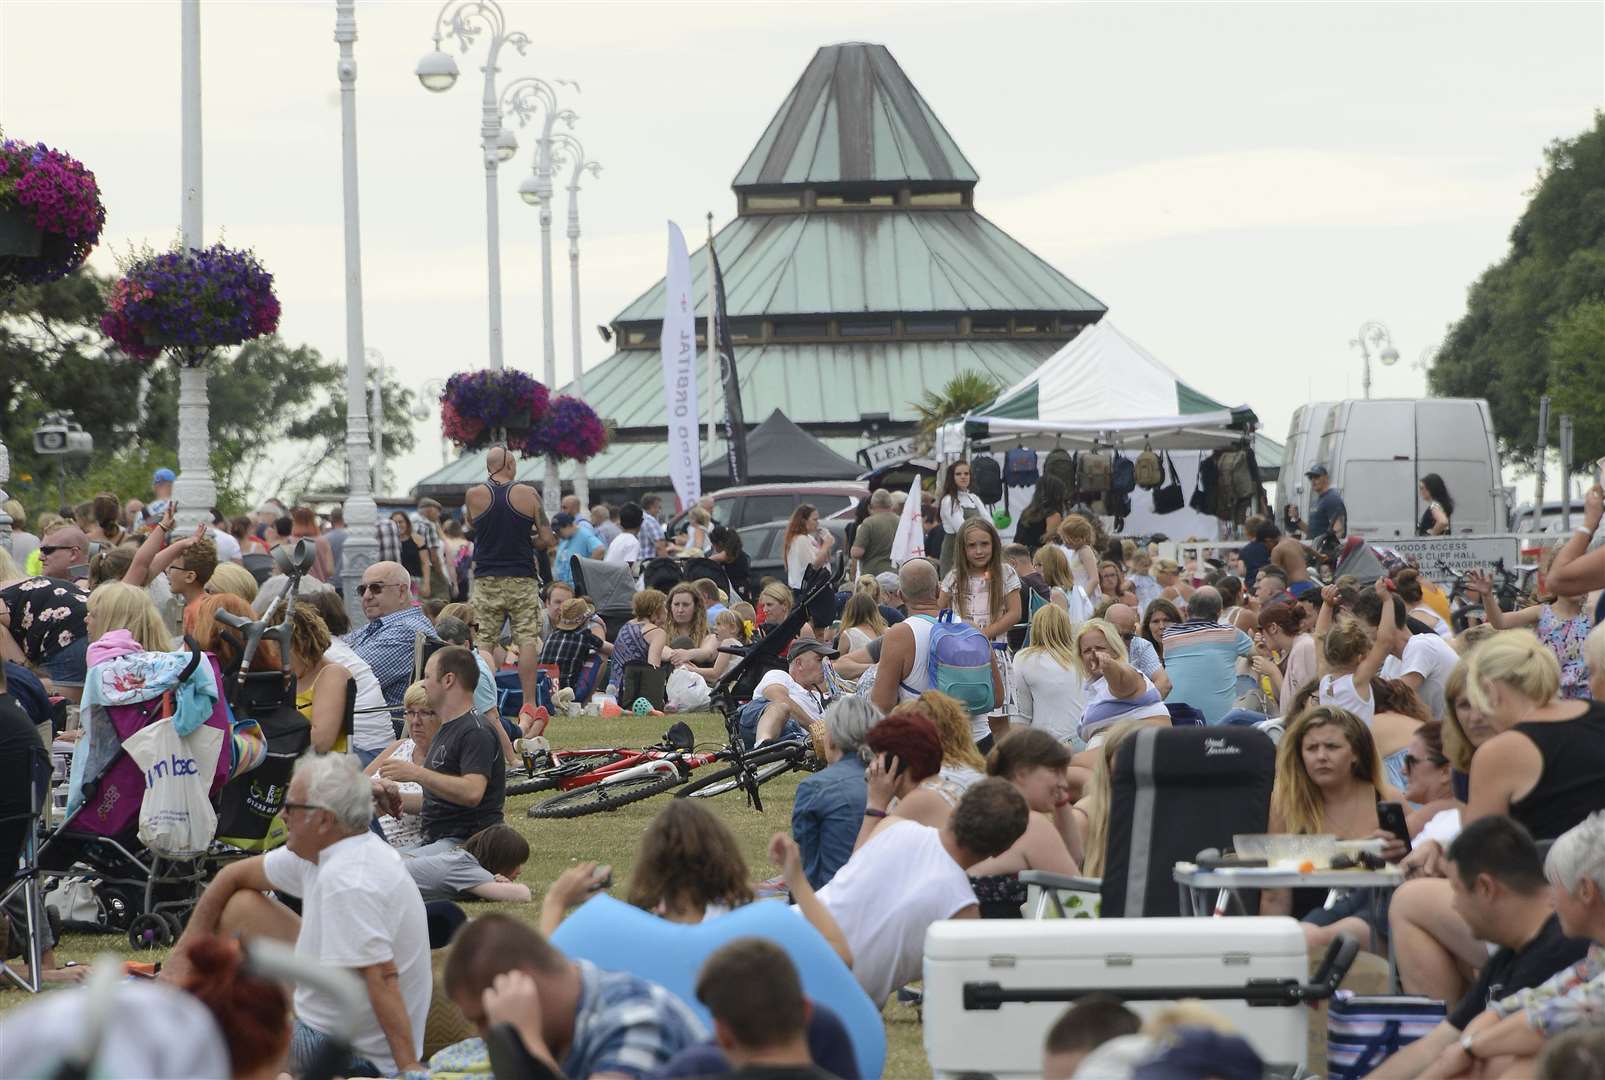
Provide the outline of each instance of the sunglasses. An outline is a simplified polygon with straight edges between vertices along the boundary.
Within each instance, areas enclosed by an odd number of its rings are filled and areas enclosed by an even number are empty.
[[[1413,755],[1406,754],[1403,759],[1403,767],[1406,772],[1410,771],[1414,767],[1424,761],[1430,761],[1434,766],[1441,767],[1448,764],[1448,760],[1442,757],[1432,756],[1426,759],[1418,758]]]
[[[401,587],[395,583],[365,583],[359,585],[357,591],[359,596],[369,594],[378,594],[388,587]]]
[[[70,551],[79,549],[79,545],[41,545],[38,550],[42,556],[47,556],[63,550]]]

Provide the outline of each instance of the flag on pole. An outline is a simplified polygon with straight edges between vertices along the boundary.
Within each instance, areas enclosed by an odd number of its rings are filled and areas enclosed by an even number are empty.
[[[891,556],[894,566],[900,566],[911,559],[925,556],[920,478],[916,475],[912,481],[908,497],[902,512],[894,539]]]
[[[691,272],[688,252],[682,231],[672,221],[668,223],[669,237],[665,306],[660,342],[668,439],[668,470],[681,510],[700,499],[699,413],[697,404],[695,310],[691,294]]]
[[[731,485],[746,483],[747,459],[744,419],[740,395],[740,387],[728,317],[725,290],[720,266],[710,236],[709,249],[713,273],[713,305],[714,319],[709,337],[710,348],[717,348],[724,401],[724,432]]]

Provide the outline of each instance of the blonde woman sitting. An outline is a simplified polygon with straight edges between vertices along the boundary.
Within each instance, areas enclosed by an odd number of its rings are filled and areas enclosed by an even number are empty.
[[[1086,701],[1084,677],[1076,659],[1075,634],[1067,611],[1055,603],[1040,607],[1031,620],[1030,645],[1017,654],[1012,673],[1014,681],[1015,723],[1044,730],[1061,742],[1076,743]],[[1044,548],[1053,556],[1063,563],[1063,556],[1055,548]]]

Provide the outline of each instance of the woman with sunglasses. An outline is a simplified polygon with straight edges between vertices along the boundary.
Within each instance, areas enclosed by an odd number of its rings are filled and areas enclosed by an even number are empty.
[[[1405,783],[1404,794],[1411,806],[1406,816],[1409,831],[1413,838],[1438,812],[1453,808],[1456,804],[1453,787],[1453,767],[1444,751],[1441,721],[1429,721],[1420,725],[1410,739],[1403,760]]]
[[[430,744],[442,724],[429,704],[424,684],[420,681],[409,686],[404,695],[404,734],[381,752],[364,770],[368,776],[377,776],[379,767],[384,761],[392,759],[412,763],[421,763],[427,760]],[[386,840],[396,849],[422,844],[421,817],[423,788],[415,782],[398,782],[403,813],[398,817],[383,815],[378,819]]]

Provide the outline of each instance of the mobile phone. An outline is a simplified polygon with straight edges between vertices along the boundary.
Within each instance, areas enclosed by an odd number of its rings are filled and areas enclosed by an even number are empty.
[[[610,865],[603,864],[596,867],[588,884],[588,892],[595,893],[610,888],[612,884],[612,869]]]
[[[1377,812],[1380,827],[1398,838],[1404,843],[1406,852],[1410,852],[1411,846],[1403,805],[1398,802],[1385,801],[1377,803]]]
[[[903,769],[902,764],[894,754],[889,752],[881,754],[881,762],[883,770],[889,775],[895,778]]]

